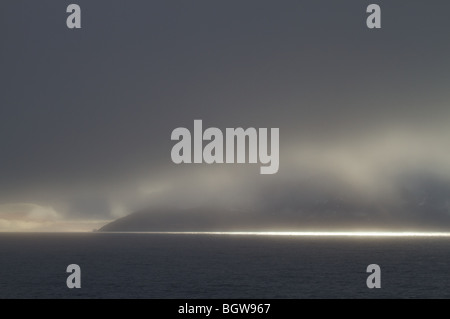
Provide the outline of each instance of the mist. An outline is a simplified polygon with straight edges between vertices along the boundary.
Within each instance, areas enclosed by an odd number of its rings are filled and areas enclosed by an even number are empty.
[[[1,4],[0,97],[0,219],[3,230],[24,229],[59,229],[61,223],[87,223],[86,231],[136,211],[147,209],[213,207],[216,213],[236,209],[258,215],[273,224],[295,222],[298,227],[327,228],[446,228],[449,224],[450,203],[449,102],[450,46],[446,13],[450,8],[446,1],[436,1],[432,6],[420,1],[377,2],[382,8],[382,30],[368,30],[365,24],[367,2],[254,1],[198,2],[134,1],[132,5],[123,1],[81,1],[83,28],[75,31],[65,28],[65,4],[52,1],[6,1]],[[171,132],[178,127],[191,127],[195,119],[202,119],[205,127],[280,128],[279,171],[272,175],[259,175],[259,164],[174,164],[171,159]],[[44,221],[27,215],[37,206],[50,213]]]

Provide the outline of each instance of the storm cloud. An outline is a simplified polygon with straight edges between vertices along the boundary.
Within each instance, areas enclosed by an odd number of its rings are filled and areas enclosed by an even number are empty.
[[[147,207],[194,207],[204,205],[255,211],[274,220],[312,220],[317,228],[363,224],[419,226],[424,223],[446,227],[450,210],[450,106],[450,49],[447,13],[450,7],[446,1],[434,1],[432,5],[421,1],[376,1],[382,9],[382,29],[370,30],[366,27],[366,9],[370,1],[124,1],[77,1],[82,11],[82,29],[70,30],[65,26],[67,1],[6,1],[0,3],[0,150],[0,203],[3,208],[28,203],[54,211],[62,221],[87,221],[110,220]],[[204,127],[232,128],[263,127],[280,129],[280,169],[276,175],[259,175],[259,164],[174,164],[170,158],[172,130],[178,127],[193,128],[194,119],[202,119]]]

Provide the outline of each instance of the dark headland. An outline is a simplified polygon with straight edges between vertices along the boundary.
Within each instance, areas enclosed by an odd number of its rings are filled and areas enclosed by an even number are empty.
[[[195,232],[252,231],[336,231],[340,230],[353,231],[450,231],[450,213],[448,192],[429,192],[424,195],[421,191],[419,195],[407,193],[402,202],[395,206],[385,203],[357,203],[353,200],[337,197],[316,199],[308,201],[289,202],[284,206],[250,210],[207,207],[185,208],[151,208],[135,212],[111,222],[97,231],[102,232]]]

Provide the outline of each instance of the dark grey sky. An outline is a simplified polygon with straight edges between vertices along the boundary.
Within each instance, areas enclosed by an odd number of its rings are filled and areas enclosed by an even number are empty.
[[[0,213],[11,209],[12,204],[25,203],[50,208],[64,219],[108,219],[150,204],[191,205],[212,201],[228,206],[246,206],[299,211],[304,202],[297,198],[311,199],[312,189],[323,197],[338,197],[336,190],[345,190],[351,201],[382,202],[390,209],[403,200],[403,187],[420,187],[419,194],[431,192],[429,184],[439,184],[439,207],[447,207],[450,194],[444,191],[450,176],[449,128],[450,112],[450,27],[447,16],[450,9],[449,1],[110,1],[74,1],[82,8],[82,30],[70,30],[65,26],[67,1],[5,1],[0,3],[0,205]],[[202,119],[205,127],[280,127],[280,172],[272,176],[260,176],[256,165],[176,166],[170,159],[172,129],[180,126],[192,128],[194,119]],[[382,11],[382,30],[369,30],[366,26],[366,6],[371,3],[380,4]]]

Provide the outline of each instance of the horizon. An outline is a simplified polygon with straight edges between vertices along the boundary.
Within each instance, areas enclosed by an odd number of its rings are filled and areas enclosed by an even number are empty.
[[[450,237],[450,232],[428,231],[415,231],[411,230],[405,231],[350,231],[347,230],[331,231],[318,230],[314,231],[160,231],[162,232],[154,231],[99,231],[95,229],[90,231],[13,231],[0,231],[0,234],[95,234],[144,234],[167,235],[207,235],[230,236],[252,236],[297,237],[389,237],[393,238],[412,237],[424,238],[429,237]]]

